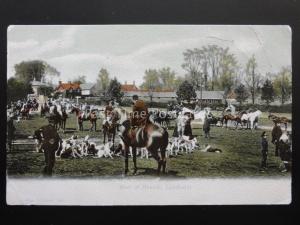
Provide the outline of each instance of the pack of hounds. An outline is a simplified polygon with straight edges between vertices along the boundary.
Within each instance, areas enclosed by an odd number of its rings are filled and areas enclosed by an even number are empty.
[[[55,156],[58,158],[81,158],[85,157],[100,158],[111,158],[123,156],[124,144],[121,139],[117,145],[113,146],[113,142],[108,142],[104,144],[98,144],[90,139],[89,134],[81,141],[75,134],[69,138],[61,140],[60,145],[56,152]],[[221,149],[215,148],[209,145],[201,146],[200,145],[196,137],[192,137],[184,135],[180,137],[174,137],[170,138],[166,153],[167,157],[175,157],[179,155],[192,153],[197,150],[201,152],[208,152],[221,153],[222,151]],[[143,147],[144,148],[137,148],[137,155],[141,158],[149,159],[151,157],[151,153],[148,152],[147,148]],[[36,151],[40,152],[44,151],[40,147],[39,143],[36,141]],[[132,148],[130,146],[129,154],[132,158]]]

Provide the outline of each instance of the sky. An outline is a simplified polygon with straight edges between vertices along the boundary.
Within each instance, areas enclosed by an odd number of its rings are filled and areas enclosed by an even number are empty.
[[[179,75],[187,74],[181,67],[183,61],[183,52],[187,49],[199,48],[210,44],[214,44],[224,47],[229,47],[231,53],[235,54],[240,66],[244,68],[248,59],[254,54],[257,60],[258,70],[263,76],[266,72],[276,73],[284,66],[291,66],[291,30],[289,26],[277,25],[261,26],[248,26],[242,25],[236,26],[226,25],[79,25],[10,25],[7,31],[8,49],[7,64],[8,70],[7,78],[14,76],[14,65],[23,61],[40,59],[55,67],[61,74],[59,78],[54,79],[54,83],[60,80],[66,82],[84,74],[88,82],[95,82],[100,68],[106,68],[112,77],[116,77],[121,82],[141,84],[145,70],[169,67]]]

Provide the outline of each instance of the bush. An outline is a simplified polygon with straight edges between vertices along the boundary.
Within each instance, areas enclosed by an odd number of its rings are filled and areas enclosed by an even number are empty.
[[[133,106],[132,105],[132,100],[127,98],[125,98],[121,101],[120,106],[127,107]]]
[[[268,105],[263,105],[253,104],[255,105],[250,104],[246,104],[246,105],[239,106],[235,109],[239,111],[242,110],[246,110],[250,108],[255,108],[264,112],[281,113],[291,113],[292,111],[292,104],[278,105],[274,105],[266,106]]]

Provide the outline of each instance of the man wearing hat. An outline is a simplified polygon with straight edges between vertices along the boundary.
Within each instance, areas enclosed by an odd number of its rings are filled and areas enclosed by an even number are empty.
[[[144,125],[147,120],[148,116],[148,109],[144,101],[139,99],[137,95],[134,95],[133,98],[133,104],[131,118],[131,124],[134,128],[135,126],[139,127],[143,125]]]
[[[267,161],[268,149],[268,144],[267,135],[265,131],[264,131],[261,136],[261,140],[262,152],[262,156],[261,169],[263,172],[265,168],[266,170],[267,165]]]

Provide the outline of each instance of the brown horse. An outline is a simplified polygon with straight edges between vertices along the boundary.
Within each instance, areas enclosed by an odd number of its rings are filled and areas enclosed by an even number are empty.
[[[22,108],[21,112],[20,110],[21,118],[26,120],[30,118],[29,117],[30,107],[26,106],[23,107],[25,108]]]
[[[223,115],[223,117],[221,119],[222,126],[223,126],[225,122],[226,129],[228,127],[227,124],[229,120],[232,121],[236,122],[235,123],[235,128],[237,129],[238,124],[241,124],[241,117],[239,115],[235,116],[230,114],[225,114],[227,115]]]
[[[268,118],[268,119],[273,121],[274,125],[281,124],[281,123],[285,125],[285,130],[287,130],[287,124],[292,122],[292,120],[285,117],[279,117],[273,114],[269,113]]]
[[[52,176],[52,172],[55,162],[55,152],[60,149],[58,148],[60,147],[61,139],[55,127],[51,124],[44,126],[34,132],[34,138],[38,140],[40,148],[44,150],[45,161],[46,165],[43,171],[44,175],[48,176]]]
[[[80,108],[74,107],[73,107],[71,111],[71,113],[73,113],[75,112],[77,119],[78,129],[79,131],[83,131],[83,121],[90,121],[91,125],[90,131],[91,130],[92,132],[92,128],[95,128],[95,132],[96,130],[96,124],[97,116],[95,115],[90,115],[93,113],[88,113],[88,115],[87,116],[83,116],[84,112],[79,109]]]
[[[104,138],[103,141],[104,145],[106,142],[106,136],[108,140],[109,141],[107,142],[112,141],[113,145],[114,148],[114,144],[115,138],[117,125],[116,121],[111,118],[110,120],[106,120],[103,124],[103,126],[102,124]]]
[[[129,173],[128,172],[128,158],[129,148],[132,147],[133,158],[134,168],[134,175],[137,171],[136,158],[136,148],[146,147],[153,157],[158,163],[158,167],[157,172],[160,173],[161,167],[164,174],[166,171],[166,150],[168,143],[168,133],[166,129],[160,127],[150,120],[148,115],[147,119],[144,124],[140,127],[133,128],[126,112],[124,109],[116,108],[113,112],[113,117],[118,118],[119,125],[118,126],[118,133],[124,144],[125,164],[125,174]]]

